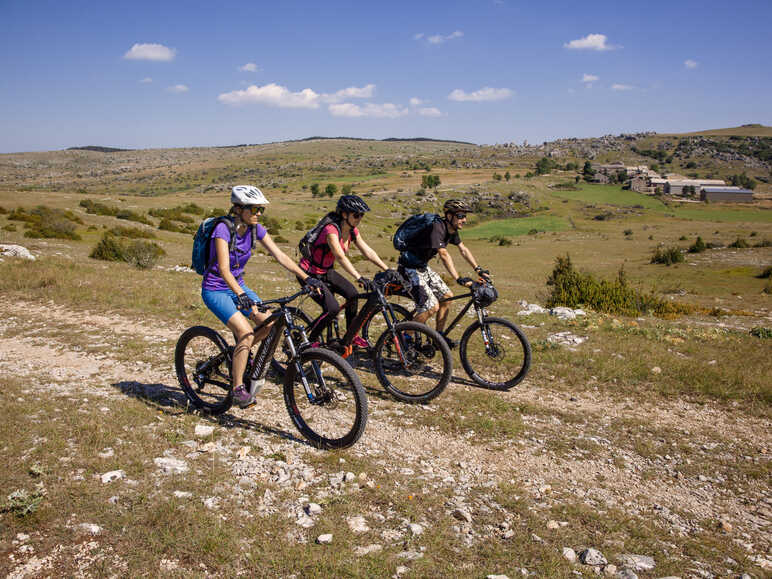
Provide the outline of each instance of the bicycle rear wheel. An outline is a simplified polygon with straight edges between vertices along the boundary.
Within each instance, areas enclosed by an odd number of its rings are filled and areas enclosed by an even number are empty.
[[[361,436],[367,423],[367,398],[358,376],[343,358],[331,351],[320,348],[308,348],[300,354],[298,362],[302,369],[302,375],[307,379],[313,398],[309,400],[296,363],[290,363],[285,374],[284,389],[284,398],[289,414],[298,430],[316,447],[328,449],[340,449],[352,446]]]
[[[175,368],[179,382],[188,399],[194,407],[210,414],[220,414],[228,410],[232,405],[231,358],[227,344],[220,334],[211,328],[200,326],[188,328],[178,339],[175,351]]]
[[[448,345],[439,333],[424,324],[416,322],[402,322],[394,325],[394,331],[386,331],[380,336],[374,350],[374,364],[377,377],[386,390],[398,400],[410,403],[420,403],[429,401],[439,395],[449,383],[452,373],[452,359]]]
[[[478,320],[470,325],[463,334],[459,346],[459,354],[463,367],[472,380],[484,387],[497,390],[509,390],[523,380],[529,370],[531,358],[531,350],[529,342],[523,333],[514,323],[502,318],[485,317],[482,326]]]

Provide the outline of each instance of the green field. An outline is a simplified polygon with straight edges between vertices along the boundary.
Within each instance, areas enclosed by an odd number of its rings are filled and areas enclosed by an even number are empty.
[[[466,239],[487,239],[494,236],[499,236],[508,237],[525,235],[534,230],[541,232],[550,231],[562,231],[572,228],[566,219],[557,216],[547,215],[512,219],[507,219],[491,221],[469,229],[464,231],[463,236]]]
[[[624,207],[641,206],[650,209],[666,209],[665,205],[654,197],[628,190],[624,190],[619,186],[596,184],[580,184],[577,191],[557,190],[550,190],[551,194],[557,197],[590,203],[612,205]]]

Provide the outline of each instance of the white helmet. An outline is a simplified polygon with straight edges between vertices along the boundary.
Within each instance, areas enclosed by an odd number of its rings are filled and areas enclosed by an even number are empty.
[[[248,185],[237,185],[232,188],[231,197],[231,204],[243,206],[258,205],[267,205],[269,202],[260,189],[254,186]]]

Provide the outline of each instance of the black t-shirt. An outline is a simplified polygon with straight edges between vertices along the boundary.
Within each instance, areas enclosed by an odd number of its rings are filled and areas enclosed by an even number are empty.
[[[399,260],[399,264],[405,267],[416,269],[421,269],[427,267],[428,263],[438,252],[439,248],[444,248],[449,244],[459,245],[461,241],[458,231],[451,234],[448,230],[448,225],[446,219],[440,219],[434,223],[428,234],[423,236],[423,240],[415,246],[401,253]]]

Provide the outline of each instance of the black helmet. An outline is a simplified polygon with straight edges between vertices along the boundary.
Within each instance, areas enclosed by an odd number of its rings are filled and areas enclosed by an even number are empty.
[[[336,211],[337,213],[341,213],[345,212],[350,213],[365,213],[371,210],[369,207],[358,195],[342,195],[337,202]]]
[[[473,287],[474,300],[482,307],[486,307],[490,305],[498,299],[498,293],[494,286],[487,283],[482,283],[480,284],[475,284]]]
[[[468,213],[473,211],[472,207],[462,200],[454,199],[450,199],[444,203],[443,208],[443,213],[450,213],[455,214],[461,212]]]

